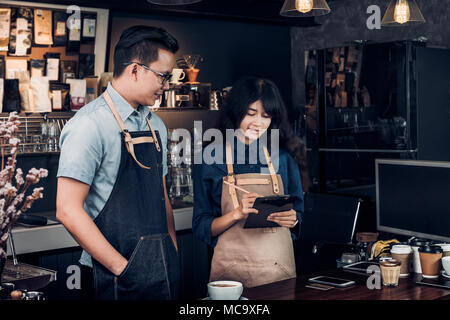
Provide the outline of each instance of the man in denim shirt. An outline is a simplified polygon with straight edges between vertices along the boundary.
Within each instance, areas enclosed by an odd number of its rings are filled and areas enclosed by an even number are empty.
[[[60,142],[61,152],[58,172],[57,217],[80,245],[84,249],[80,261],[83,266],[82,292],[89,298],[95,293],[95,297],[101,299],[139,299],[143,298],[168,299],[176,298],[176,284],[179,270],[175,256],[177,248],[172,208],[167,196],[165,178],[167,171],[167,130],[161,119],[149,110],[148,106],[153,105],[169,87],[168,81],[175,62],[175,54],[178,49],[177,41],[163,29],[136,25],[124,31],[115,49],[114,56],[114,76],[105,93],[81,109],[67,124],[62,131]],[[163,287],[151,287],[158,280],[152,275],[144,279],[148,271],[144,267],[129,263],[132,257],[141,253],[137,249],[142,247],[142,257],[153,256],[152,242],[146,243],[145,237],[154,239],[156,234],[164,234],[168,236],[158,240],[168,248],[162,258],[165,269],[168,259],[173,261],[173,266],[169,265]],[[129,133],[134,139],[137,135],[147,139],[153,143],[137,143],[131,150],[123,136]],[[147,283],[142,289],[135,287]],[[149,290],[153,295],[145,295]]]

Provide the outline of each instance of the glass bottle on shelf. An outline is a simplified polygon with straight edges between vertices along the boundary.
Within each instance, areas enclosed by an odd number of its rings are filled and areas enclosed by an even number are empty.
[[[43,152],[47,152],[48,150],[48,142],[49,124],[49,120],[47,117],[47,115],[44,115],[44,120],[41,124],[41,133],[42,139],[41,137],[42,144],[42,148],[41,148]]]
[[[59,132],[57,124],[53,119],[48,125],[48,151],[50,152],[54,152],[58,151],[58,140]]]

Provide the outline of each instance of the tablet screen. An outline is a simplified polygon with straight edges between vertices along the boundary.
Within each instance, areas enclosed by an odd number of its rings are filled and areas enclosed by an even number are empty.
[[[288,211],[293,208],[293,204],[299,197],[288,195],[283,195],[281,196],[274,196],[260,197],[256,199],[253,208],[258,209],[258,214],[249,214],[245,223],[244,228],[255,228],[276,227],[280,227],[277,223],[267,220],[267,218],[271,213],[278,212]]]

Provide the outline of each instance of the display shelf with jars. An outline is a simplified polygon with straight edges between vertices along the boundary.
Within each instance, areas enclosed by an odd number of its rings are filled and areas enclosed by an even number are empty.
[[[309,161],[318,164],[313,167],[315,171],[311,173],[323,193],[343,188],[374,184],[374,160],[381,157],[415,159],[417,155],[417,136],[416,127],[417,117],[414,100],[414,88],[411,84],[412,79],[410,73],[412,43],[408,40],[388,43],[368,43],[356,42],[346,46],[311,51],[307,51],[305,64],[306,102],[305,110],[306,136]]]
[[[18,132],[18,137],[20,140],[18,147],[18,155],[23,156],[53,154],[59,154],[59,136],[64,126],[73,115],[73,112],[56,112],[52,113],[45,113],[41,114],[37,113],[33,113],[27,114],[23,113],[19,114],[19,120],[21,123]],[[9,154],[10,149],[10,145],[2,145],[1,148],[5,154]],[[8,113],[0,113],[0,121],[6,121],[8,117]]]
[[[78,110],[98,95],[98,80],[104,72],[106,52],[109,10],[104,9],[33,2],[11,1],[1,1],[0,9],[0,112],[11,112],[42,113]]]

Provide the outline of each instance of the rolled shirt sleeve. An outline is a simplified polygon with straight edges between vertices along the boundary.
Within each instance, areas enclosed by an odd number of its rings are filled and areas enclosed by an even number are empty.
[[[288,187],[287,194],[293,195],[299,198],[294,204],[293,208],[297,214],[297,218],[299,222],[295,228],[291,229],[294,240],[299,237],[301,228],[300,227],[302,220],[302,215],[304,211],[304,200],[302,188],[301,179],[300,173],[298,165],[293,158],[289,155],[287,155],[287,178],[288,182],[287,187]]]
[[[214,212],[210,192],[212,188],[212,181],[208,179],[204,173],[205,165],[194,165],[194,176],[193,180],[194,184],[194,208],[192,224],[193,233],[201,240],[210,246],[214,247],[217,243],[218,237],[212,237],[211,232],[211,225],[216,216]]]
[[[101,136],[98,132],[97,125],[87,116],[73,118],[65,125],[61,133],[60,140],[60,150],[61,148],[57,177],[66,177],[78,180],[86,184],[91,185],[93,180],[102,160],[103,149],[101,140]]]

